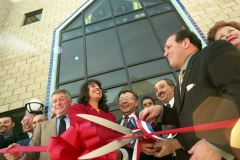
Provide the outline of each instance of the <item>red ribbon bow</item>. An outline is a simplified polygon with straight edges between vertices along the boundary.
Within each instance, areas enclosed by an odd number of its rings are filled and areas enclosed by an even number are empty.
[[[50,142],[49,143],[47,151],[51,154],[51,160],[77,160],[79,156],[83,155],[92,151],[104,145],[107,140],[103,139],[97,135],[97,129],[98,127],[94,124],[90,122],[86,122],[81,124],[76,124],[76,128],[72,127],[72,126],[67,130],[60,136],[51,138]],[[90,160],[116,160],[117,156],[116,152],[112,152],[110,153]]]

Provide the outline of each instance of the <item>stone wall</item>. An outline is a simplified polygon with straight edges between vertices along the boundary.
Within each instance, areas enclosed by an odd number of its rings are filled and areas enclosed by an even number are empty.
[[[208,31],[217,21],[224,20],[228,21],[233,20],[240,22],[240,0],[181,0],[182,3],[198,25],[204,34],[206,35]]]
[[[9,0],[0,0],[0,33],[1,31],[1,30],[5,24],[5,23],[7,19],[13,3]]]
[[[1,4],[0,6],[4,8],[6,15],[5,16],[5,22],[0,33],[0,113],[6,111],[22,107],[31,99],[36,98],[40,100],[44,103],[46,94],[47,80],[49,65],[53,30],[76,10],[81,5],[84,0],[23,0],[12,3],[10,10],[10,6],[11,3],[6,0],[0,0]],[[23,25],[25,14],[43,8],[41,21],[27,25]],[[5,5],[9,7],[5,9]]]
[[[44,102],[45,98],[47,83],[49,64],[49,59],[51,50],[53,30],[76,10],[85,0],[23,0],[11,2],[10,0],[0,0],[0,71],[0,113],[10,110],[23,107],[30,99],[37,98]],[[214,23],[220,20],[235,20],[240,22],[240,0],[181,0],[181,1],[205,35]],[[23,26],[23,23],[26,13],[41,9],[43,7],[43,11],[41,21]]]

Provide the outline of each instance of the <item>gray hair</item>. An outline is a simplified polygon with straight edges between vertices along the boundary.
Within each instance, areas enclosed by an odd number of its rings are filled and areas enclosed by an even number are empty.
[[[53,92],[51,97],[56,94],[63,93],[65,94],[68,99],[72,99],[70,94],[67,90],[63,89],[58,89]]]

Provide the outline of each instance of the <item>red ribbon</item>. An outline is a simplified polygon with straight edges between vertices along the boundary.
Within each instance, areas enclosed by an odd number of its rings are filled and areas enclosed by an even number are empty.
[[[106,144],[109,140],[99,137],[97,133],[98,127],[90,122],[87,122],[80,125],[78,124],[76,128],[71,127],[66,131],[59,137],[52,137],[49,143],[49,146],[19,146],[8,150],[4,149],[0,149],[0,153],[11,152],[50,152],[51,156],[51,160],[62,160],[60,159],[69,160],[77,160],[79,156],[83,155],[100,147]],[[116,138],[112,140],[118,140],[130,138],[137,138],[145,136],[153,135],[157,135],[177,133],[182,133],[202,131],[229,128],[235,127],[234,126],[239,119],[240,118],[229,120],[224,121],[216,122],[194,126],[181,128],[162,131],[146,134],[142,134],[134,136],[123,137],[119,138],[116,133]],[[115,160],[117,156],[114,152],[109,153],[103,156],[92,159],[90,160]],[[105,134],[107,133],[102,133]]]
[[[51,138],[48,146],[18,146],[9,150],[3,149],[0,150],[0,153],[11,152],[49,152],[51,156],[49,160],[77,160],[79,156],[83,155],[96,149],[104,145],[105,145],[108,140],[98,136],[97,131],[98,127],[94,124],[90,122],[80,124],[76,124],[76,128],[72,127],[72,126],[67,130],[60,136]],[[110,153],[96,158],[90,159],[93,160],[116,160],[117,156],[116,152],[112,152]],[[108,133],[103,133],[106,134]]]
[[[131,136],[127,136],[114,139],[117,140],[132,138],[139,138],[145,136],[147,137],[151,135],[159,135],[168,134],[181,133],[194,132],[210,130],[224,129],[227,128],[233,128],[237,122],[240,118],[236,118],[236,119],[227,120],[223,121],[208,123],[209,124],[204,124],[193,126],[186,127],[174,129],[167,130],[161,131],[146,134],[142,134]]]

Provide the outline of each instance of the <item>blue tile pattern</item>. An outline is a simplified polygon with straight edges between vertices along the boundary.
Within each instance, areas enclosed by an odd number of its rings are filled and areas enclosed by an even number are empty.
[[[54,50],[55,47],[57,43],[56,44],[56,40],[58,40],[58,37],[57,37],[62,28],[66,26],[70,20],[77,16],[80,12],[90,4],[93,0],[87,0],[76,10],[66,19],[58,26],[54,29],[53,34],[52,46],[51,50],[50,61],[48,77],[47,85],[46,96],[45,103],[45,107],[44,114],[49,118],[51,117],[49,115],[52,104],[51,106],[51,91],[52,93],[54,89],[55,91],[54,85],[52,85],[52,81],[53,81],[57,78],[54,76],[53,78],[54,67],[53,65],[56,60],[54,57],[56,56]]]
[[[207,44],[207,39],[196,23],[191,16],[184,6],[181,2],[180,0],[176,0],[177,3],[183,11],[188,18],[189,20],[197,31],[206,44]]]
[[[85,8],[94,0],[87,0],[76,10],[66,19],[58,26],[54,29],[53,34],[52,46],[51,50],[50,61],[48,77],[47,88],[46,92],[45,109],[44,114],[48,116],[51,108],[51,99],[50,101],[51,96],[51,92],[53,92],[55,85],[52,84],[52,81],[55,81],[56,78],[53,73],[54,71],[55,73],[54,68],[56,66],[53,66],[54,61],[56,61],[56,58],[54,58],[54,47],[57,45],[56,40],[58,40],[58,37],[60,32],[62,28],[68,24],[69,20],[73,19],[75,17]],[[205,36],[196,23],[183,5],[180,0],[176,0],[176,2],[181,8],[188,18],[199,34],[204,41],[207,42],[207,40]]]

